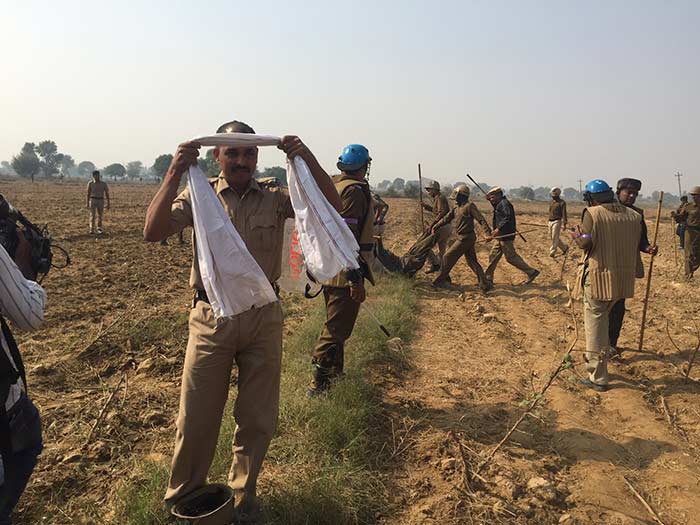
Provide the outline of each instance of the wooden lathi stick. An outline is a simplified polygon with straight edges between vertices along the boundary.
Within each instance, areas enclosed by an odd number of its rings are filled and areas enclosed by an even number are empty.
[[[422,178],[421,165],[422,164],[418,163],[419,188],[420,209],[421,219],[421,231],[425,231],[424,217],[423,200],[423,191]]]
[[[643,308],[639,342],[638,350],[641,351],[643,348],[644,335],[648,303],[650,292],[651,281],[654,259],[655,255],[652,254],[649,265],[649,269],[647,277],[645,296],[643,304]],[[657,242],[658,233],[661,214],[662,204],[664,192],[660,191],[659,196],[653,241],[652,246],[656,246]]]

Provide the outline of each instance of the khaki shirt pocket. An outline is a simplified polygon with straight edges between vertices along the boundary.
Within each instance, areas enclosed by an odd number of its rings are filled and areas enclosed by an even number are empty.
[[[250,216],[250,234],[251,241],[255,248],[260,250],[269,251],[274,249],[277,237],[276,234],[279,226],[274,216],[263,214]]]

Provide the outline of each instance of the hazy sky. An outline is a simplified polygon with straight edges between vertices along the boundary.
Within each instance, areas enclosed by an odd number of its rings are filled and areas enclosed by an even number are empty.
[[[55,140],[62,152],[102,165],[139,159],[149,166],[158,154],[173,152],[180,141],[214,131],[221,122],[235,118],[249,122],[259,133],[300,135],[330,172],[343,145],[354,141],[367,145],[373,158],[372,179],[416,178],[416,164],[421,161],[424,175],[446,182],[464,179],[467,171],[481,180],[510,187],[524,184],[577,186],[576,179],[639,177],[645,184],[643,194],[657,188],[678,192],[673,173],[682,170],[684,189],[700,182],[700,1],[425,1],[281,2],[189,1],[0,1],[0,160],[9,160],[26,141]],[[261,167],[285,163],[280,151],[269,149],[260,154]]]

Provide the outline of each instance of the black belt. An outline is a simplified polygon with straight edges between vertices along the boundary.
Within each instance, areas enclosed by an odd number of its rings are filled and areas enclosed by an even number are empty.
[[[193,307],[196,306],[197,302],[201,301],[210,304],[209,299],[205,290],[195,289],[194,292],[193,303]],[[275,294],[279,299],[280,293],[280,289],[279,285],[275,282],[276,283],[270,283],[273,288]]]
[[[104,200],[104,197],[94,197],[92,196],[89,198],[99,200]]]

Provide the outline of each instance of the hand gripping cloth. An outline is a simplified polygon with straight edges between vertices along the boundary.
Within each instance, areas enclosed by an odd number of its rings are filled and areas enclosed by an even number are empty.
[[[234,316],[255,306],[259,307],[277,300],[271,285],[236,230],[216,194],[199,167],[193,165],[188,174],[195,235],[197,242],[197,254],[202,280],[216,319]],[[292,163],[288,161],[288,176],[291,203],[295,211],[295,228],[308,271],[319,283],[329,279],[343,271],[358,268],[359,245],[341,216],[324,197],[304,160],[297,156]],[[199,137],[191,140],[205,146],[220,146],[233,147],[279,145],[280,137],[241,133],[228,133]]]

